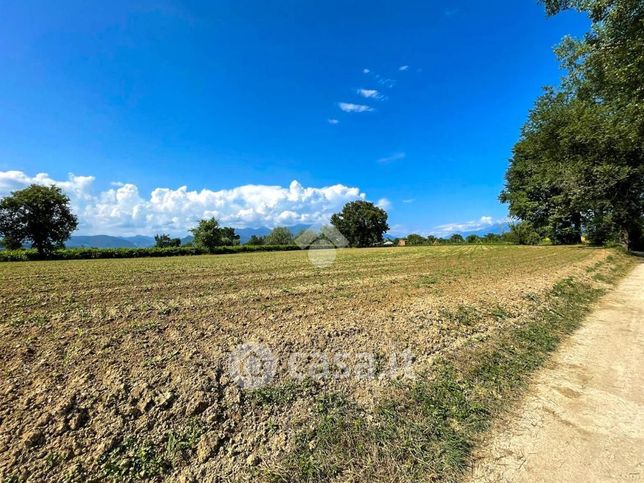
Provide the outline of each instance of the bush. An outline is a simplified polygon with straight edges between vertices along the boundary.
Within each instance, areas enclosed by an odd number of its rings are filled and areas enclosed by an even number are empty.
[[[521,245],[535,245],[539,244],[542,238],[532,225],[530,222],[524,221],[523,221],[509,225],[511,230],[508,234],[508,236],[513,243]]]

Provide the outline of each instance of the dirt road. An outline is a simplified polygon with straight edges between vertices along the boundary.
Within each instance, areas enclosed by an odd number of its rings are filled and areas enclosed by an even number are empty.
[[[536,375],[529,395],[497,428],[477,456],[477,462],[470,476],[471,481],[554,482],[644,481],[644,263],[640,263],[610,294],[603,298],[584,324],[561,348],[547,367]]]

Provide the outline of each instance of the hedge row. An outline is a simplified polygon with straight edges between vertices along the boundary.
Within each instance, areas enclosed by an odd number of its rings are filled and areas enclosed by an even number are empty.
[[[298,246],[290,245],[274,246],[257,246],[242,245],[238,246],[227,246],[217,247],[210,251],[196,247],[140,248],[68,248],[56,250],[45,259],[52,260],[67,260],[90,259],[119,258],[158,257],[212,254],[226,254],[248,252],[275,251],[283,251],[298,250]],[[12,250],[0,250],[0,262],[43,260],[35,249]]]

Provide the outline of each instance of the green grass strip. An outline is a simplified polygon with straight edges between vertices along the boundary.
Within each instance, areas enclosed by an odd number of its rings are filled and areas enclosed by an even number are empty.
[[[567,278],[557,284],[546,296],[536,314],[520,327],[507,331],[483,346],[466,349],[435,364],[430,374],[422,374],[415,381],[393,385],[374,411],[367,411],[338,394],[324,394],[317,399],[317,423],[299,433],[295,449],[281,464],[262,476],[274,481],[459,481],[468,466],[473,449],[495,417],[522,394],[531,373],[541,366],[562,340],[580,325],[592,304],[604,291],[600,288]],[[602,268],[602,279],[614,283],[633,263],[625,255],[609,256],[609,263]]]

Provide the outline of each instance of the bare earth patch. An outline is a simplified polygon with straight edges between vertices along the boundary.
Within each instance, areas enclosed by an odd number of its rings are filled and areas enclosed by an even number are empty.
[[[610,265],[611,251],[568,247],[463,246],[392,249],[340,250],[335,265],[322,270],[311,265],[305,252],[289,252],[151,259],[0,263],[0,476],[11,481],[60,481],[162,479],[200,480],[206,477],[250,481],[269,474],[296,445],[299,432],[311,422],[322,395],[335,392],[369,409],[392,382],[387,379],[323,379],[293,383],[284,367],[289,355],[298,351],[372,353],[384,361],[393,352],[412,351],[414,371],[427,371],[438,356],[483,343],[520,324],[538,310],[545,294],[563,279],[571,277],[592,281],[598,266]],[[241,389],[226,370],[229,351],[246,342],[266,344],[280,362],[271,386],[258,394]]]

